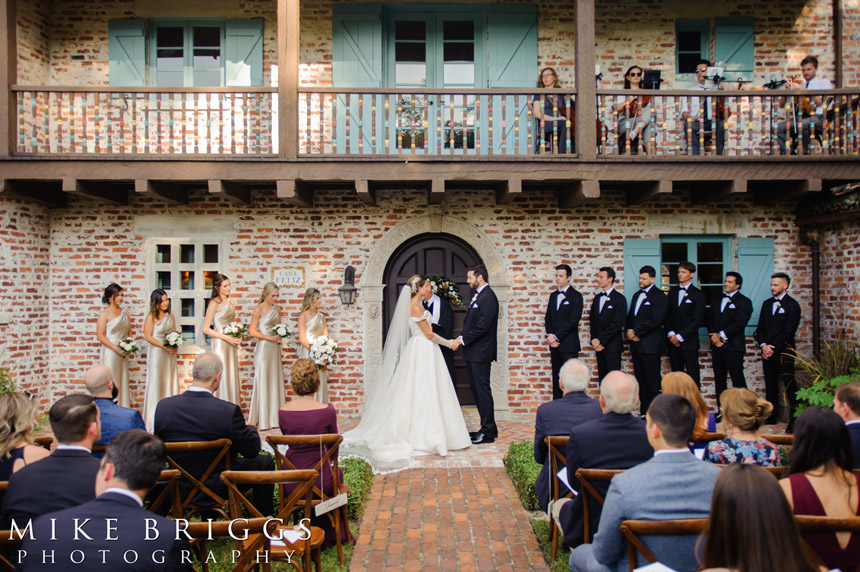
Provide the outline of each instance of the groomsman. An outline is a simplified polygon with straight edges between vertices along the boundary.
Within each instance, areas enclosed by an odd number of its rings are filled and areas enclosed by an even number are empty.
[[[639,270],[639,280],[640,290],[633,295],[627,317],[627,336],[631,343],[631,351],[635,377],[639,385],[640,403],[640,413],[644,416],[653,398],[660,393],[661,383],[661,357],[664,347],[663,325],[667,311],[667,297],[655,284],[656,272],[653,266],[647,265]]]
[[[793,432],[797,387],[795,381],[795,359],[792,353],[795,347],[795,335],[800,321],[801,311],[798,302],[786,293],[790,283],[790,278],[786,273],[778,272],[771,275],[771,290],[773,298],[766,299],[761,308],[758,327],[753,336],[761,348],[762,362],[766,388],[766,399],[774,405],[774,411],[766,420],[767,425],[776,423],[776,406],[779,401],[779,382],[781,377],[787,400],[789,420],[786,432]]]
[[[693,283],[695,277],[696,267],[691,261],[680,262],[677,272],[679,285],[670,287],[668,298],[668,305],[665,323],[666,334],[669,342],[668,351],[672,371],[686,371],[700,388],[699,345],[698,329],[705,323],[706,297]]]
[[[598,371],[598,378],[601,382],[609,372],[621,369],[621,356],[623,349],[623,334],[627,309],[627,303],[625,297],[615,289],[615,283],[616,273],[612,267],[601,267],[597,274],[597,282],[600,290],[592,302],[589,316],[591,345],[596,352]]]
[[[745,329],[752,315],[752,301],[739,292],[742,285],[742,276],[735,272],[727,272],[724,283],[724,293],[721,299],[712,301],[708,331],[711,343],[711,350],[717,402],[719,408],[719,397],[727,387],[727,373],[731,376],[733,387],[747,388],[743,364],[745,349]]]
[[[570,285],[571,269],[569,265],[563,264],[555,267],[555,281],[557,288],[550,296],[545,317],[546,342],[549,346],[551,359],[553,399],[559,399],[564,395],[559,383],[559,371],[562,365],[569,360],[577,358],[581,349],[578,330],[583,308],[583,296]]]
[[[423,303],[424,307],[430,312],[432,316],[431,320],[433,332],[438,334],[445,339],[452,339],[453,335],[453,310],[449,301],[441,299],[435,292],[432,297]],[[439,346],[446,363],[452,382],[456,385],[455,379],[454,360],[453,350],[443,346]]]

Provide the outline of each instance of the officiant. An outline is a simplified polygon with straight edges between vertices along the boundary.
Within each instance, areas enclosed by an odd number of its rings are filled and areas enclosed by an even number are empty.
[[[434,292],[431,298],[423,303],[424,307],[433,315],[431,319],[433,332],[446,339],[453,339],[453,308],[448,300],[443,300]],[[439,346],[444,358],[452,381],[456,388],[454,364],[454,352],[450,349],[443,346]]]

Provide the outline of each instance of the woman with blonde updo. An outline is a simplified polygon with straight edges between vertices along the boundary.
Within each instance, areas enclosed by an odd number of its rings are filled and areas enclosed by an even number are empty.
[[[8,481],[10,476],[22,467],[47,457],[50,453],[42,447],[34,445],[34,431],[37,426],[38,408],[36,402],[26,394],[17,392],[0,396],[0,481]]]
[[[315,288],[308,288],[305,292],[301,307],[301,311],[298,318],[298,336],[300,344],[299,359],[309,358],[311,346],[319,336],[329,336],[325,315],[319,310],[323,306],[320,291]],[[316,400],[322,403],[329,403],[328,380],[328,372],[323,368],[320,372],[320,381],[319,388],[314,396]]]
[[[704,460],[720,464],[743,463],[777,468],[781,464],[778,449],[773,443],[760,437],[759,432],[766,418],[773,409],[772,403],[760,398],[753,392],[745,388],[731,388],[721,394],[720,400],[727,437],[722,440],[709,443],[705,453]]]
[[[237,311],[233,302],[230,297],[232,285],[228,277],[220,273],[215,275],[212,282],[213,288],[211,297],[207,306],[202,332],[212,338],[212,352],[221,358],[223,365],[221,382],[216,392],[216,397],[238,405],[240,400],[240,384],[238,358],[238,347],[241,343],[241,339],[223,333],[224,329],[236,320]]]
[[[257,306],[254,310],[249,328],[249,335],[258,339],[254,355],[255,371],[249,418],[249,423],[256,426],[261,430],[269,429],[278,425],[278,406],[283,403],[285,394],[281,356],[281,338],[275,334],[273,328],[281,322],[281,312],[277,304],[278,286],[272,282],[265,284]]]

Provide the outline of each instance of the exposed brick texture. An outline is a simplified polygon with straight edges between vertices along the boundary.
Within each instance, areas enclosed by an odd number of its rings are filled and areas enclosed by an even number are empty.
[[[843,333],[850,339],[856,341],[860,328],[860,224],[855,220],[822,228],[820,241],[822,251],[821,262],[821,287],[822,337],[830,338]]]

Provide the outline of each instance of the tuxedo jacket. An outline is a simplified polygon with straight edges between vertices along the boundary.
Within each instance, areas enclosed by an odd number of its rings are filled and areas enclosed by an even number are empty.
[[[496,296],[488,284],[478,295],[476,299],[470,302],[464,321],[462,336],[464,343],[463,351],[465,361],[489,363],[496,360],[497,350],[497,327],[499,315],[499,304]]]
[[[708,332],[718,334],[722,332],[727,336],[727,341],[720,349],[724,351],[745,351],[745,329],[749,322],[753,310],[751,300],[736,290],[725,307],[725,310],[721,311],[723,297],[712,300]]]
[[[579,334],[579,323],[583,310],[583,298],[581,294],[569,285],[563,294],[556,289],[550,296],[545,317],[545,327],[546,333],[555,335],[560,344],[557,350],[566,353],[579,353],[581,349]],[[563,299],[559,306],[558,299],[561,295]]]
[[[663,326],[667,311],[668,299],[655,283],[646,293],[642,290],[637,291],[632,297],[628,311],[626,329],[633,329],[636,335],[640,338],[640,342],[633,342],[631,347],[637,347],[640,352],[646,354],[657,354],[662,353],[665,346],[664,342],[665,338]],[[640,307],[638,314],[634,314],[637,300],[641,296],[646,296]]]
[[[774,346],[776,355],[782,354],[786,349],[795,347],[795,336],[800,320],[801,312],[800,307],[796,300],[786,294],[783,298],[776,314],[773,313],[774,297],[768,298],[762,305],[757,329],[754,334],[754,338],[759,345],[766,344]]]
[[[114,436],[127,430],[134,429],[146,429],[145,425],[140,413],[136,410],[123,407],[118,405],[108,398],[95,398],[95,402],[100,412],[101,438],[97,441],[96,445],[107,445]],[[103,454],[94,454],[99,458]]]
[[[543,466],[535,484],[536,495],[542,509],[546,511],[546,506],[550,497],[551,490],[549,478],[550,462],[548,455],[548,448],[544,441],[545,437],[552,436],[567,436],[573,427],[602,416],[602,411],[598,401],[588,396],[585,392],[576,391],[567,393],[560,399],[556,399],[538,406],[535,422],[534,453],[535,461]],[[561,453],[566,454],[563,447]]]
[[[625,319],[627,312],[627,303],[625,297],[618,291],[613,289],[608,300],[604,304],[603,312],[600,311],[600,300],[602,293],[594,297],[589,315],[590,327],[590,340],[599,339],[607,352],[618,353],[623,352],[623,333],[625,325]]]
[[[132,570],[136,572],[157,572],[193,571],[191,563],[181,564],[184,549],[186,562],[193,560],[190,548],[183,535],[177,540],[173,521],[145,510],[132,499],[116,492],[106,492],[97,498],[79,506],[41,516],[34,521],[32,540],[27,537],[21,548],[27,553],[16,570],[25,571],[62,569],[62,563],[69,563],[72,551],[81,551],[74,555],[75,561],[83,560],[80,566],[71,565],[69,569],[112,572],[119,570]],[[88,523],[79,525],[79,530],[91,537],[92,542],[81,536],[75,541],[75,518],[81,523],[90,518]],[[42,550],[54,552],[54,563],[43,563]],[[133,565],[124,560],[127,551],[133,551],[138,559]],[[147,531],[147,519],[156,529]],[[55,534],[52,541],[52,519],[54,519]],[[133,561],[134,556],[129,555],[126,560]],[[108,524],[112,528],[108,535]],[[116,519],[109,522],[105,519]]]
[[[848,424],[847,426],[848,432],[850,437],[854,452],[855,457],[854,462],[854,468],[856,469],[860,468],[860,424]]]
[[[572,428],[566,454],[569,482],[579,492],[579,481],[574,476],[578,468],[597,469],[627,469],[646,461],[653,456],[653,450],[648,441],[644,422],[637,416],[609,411],[600,417]],[[575,496],[573,500],[562,507],[559,520],[564,531],[565,544],[570,547],[577,546],[583,542],[584,531],[583,498],[588,493]],[[597,529],[602,506],[592,498],[590,504],[590,528],[592,536]],[[593,482],[595,489],[605,497],[609,482]]]
[[[439,324],[432,324],[433,331],[445,339],[451,339],[453,336],[453,310],[449,301],[438,296],[438,301],[434,298],[430,300],[435,304],[439,304]]]
[[[154,420],[154,433],[166,443],[189,441],[210,441],[228,437],[232,442],[230,453],[231,464],[239,453],[246,458],[256,458],[260,451],[260,438],[257,430],[254,426],[246,425],[244,417],[238,405],[215,397],[210,393],[202,391],[187,391],[181,394],[163,399],[157,405]],[[218,452],[214,451],[179,453],[172,455],[178,463],[195,476],[202,476]],[[223,462],[210,476],[205,483],[215,492],[224,491],[225,487],[220,480],[220,474],[225,468]],[[180,479],[180,485],[185,495],[192,488],[187,479]],[[197,500],[206,498],[205,495],[198,495]]]
[[[23,467],[10,477],[6,494],[3,500],[2,514],[6,529],[13,518],[22,529],[28,520],[47,513],[79,505],[95,498],[95,481],[101,462],[89,453],[79,450],[55,450],[50,456]]]
[[[680,334],[684,341],[680,344],[680,349],[689,351],[698,350],[700,346],[698,332],[699,328],[705,325],[706,299],[703,292],[691,284],[687,290],[687,294],[682,302],[678,304],[680,286],[671,286],[667,299],[667,309],[664,323],[666,333],[673,331],[677,334]]]

